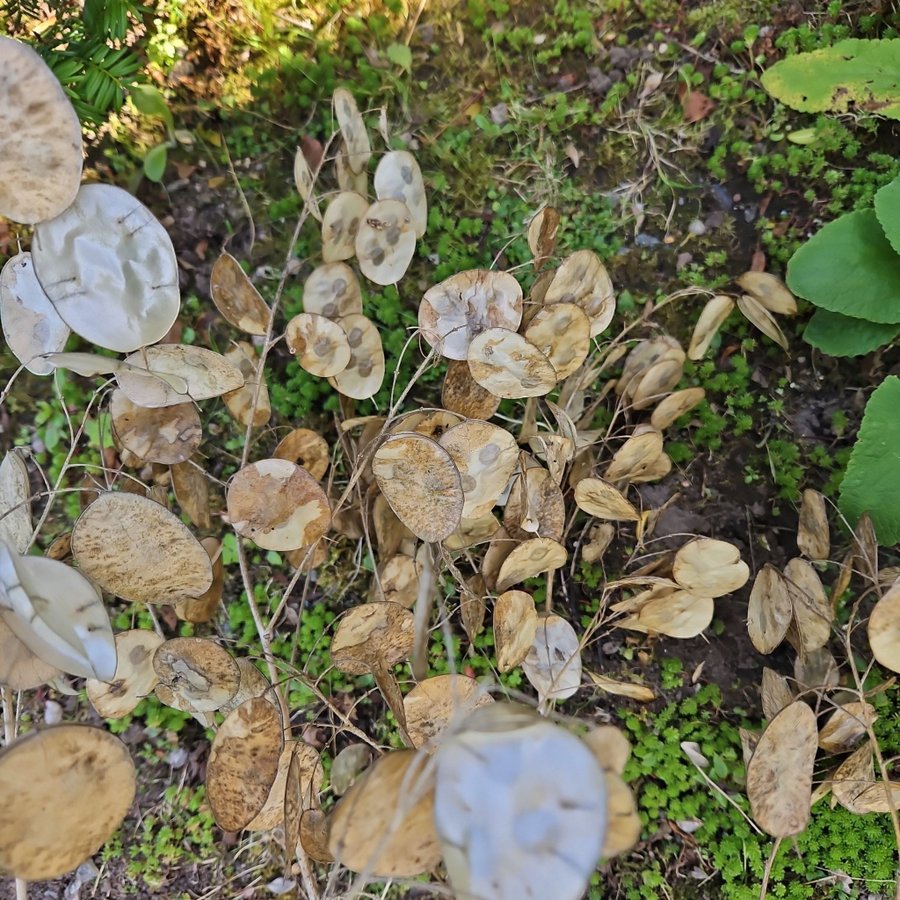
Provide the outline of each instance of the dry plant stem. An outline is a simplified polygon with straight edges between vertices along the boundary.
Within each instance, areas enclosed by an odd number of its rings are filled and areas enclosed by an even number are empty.
[[[419,583],[417,596],[414,608],[415,613],[414,620],[415,635],[412,656],[412,669],[414,677],[420,682],[427,677],[427,668],[428,626],[430,621],[436,587],[436,576],[434,564],[434,547],[427,543],[423,545],[422,570],[419,575]]]
[[[772,868],[780,846],[782,838],[776,838],[770,854],[766,862],[760,894],[760,900],[765,900],[767,894],[767,890]]]

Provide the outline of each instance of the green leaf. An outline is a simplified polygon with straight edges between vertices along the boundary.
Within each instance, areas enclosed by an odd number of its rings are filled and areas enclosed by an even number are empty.
[[[875,195],[874,205],[877,218],[888,240],[895,251],[900,255],[900,174],[894,180],[880,189]]]
[[[143,169],[145,177],[152,182],[159,183],[162,179],[166,167],[168,146],[165,142],[150,149],[144,157],[143,162]]]
[[[141,84],[135,84],[130,87],[130,97],[136,109],[144,115],[162,119],[170,132],[174,130],[174,124],[173,117],[165,98],[160,91],[151,85]]]
[[[888,376],[871,396],[867,404],[857,440],[853,448],[841,489],[840,509],[853,526],[864,512],[868,512],[871,517],[879,543],[886,548],[900,542],[900,414],[900,377]]]
[[[412,61],[412,54],[410,48],[404,44],[396,43],[392,43],[386,50],[387,59],[407,72],[411,69]]]
[[[788,264],[786,283],[792,292],[827,310],[877,323],[900,323],[900,256],[895,252],[886,238],[873,210],[861,210],[843,216],[825,226],[795,252]]]
[[[900,332],[900,325],[872,323],[864,319],[853,318],[821,309],[817,309],[807,325],[803,337],[810,344],[828,355],[836,357],[861,356],[893,341]]]
[[[900,39],[867,40],[863,39],[847,39],[827,48],[788,57],[769,68],[762,76],[762,86],[776,99],[802,112],[846,111],[852,101],[856,108],[900,120]]]

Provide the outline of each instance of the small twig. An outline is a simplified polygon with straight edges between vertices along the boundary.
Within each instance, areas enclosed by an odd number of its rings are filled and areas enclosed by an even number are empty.
[[[241,204],[249,223],[250,233],[250,245],[248,249],[248,254],[252,252],[256,237],[256,233],[255,224],[250,206],[239,180],[235,169],[233,163],[224,134],[220,131],[221,144],[226,156],[229,172],[238,191]]]
[[[772,868],[783,838],[777,837],[774,843],[770,854],[766,862],[760,894],[760,900],[765,900],[766,896]]]

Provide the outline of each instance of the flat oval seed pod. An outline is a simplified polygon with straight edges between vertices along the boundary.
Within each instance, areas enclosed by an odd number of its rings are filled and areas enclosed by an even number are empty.
[[[582,308],[590,321],[590,336],[595,337],[607,329],[615,313],[616,304],[614,288],[606,268],[594,252],[589,250],[579,250],[570,255],[561,265],[554,276],[544,297],[544,305],[548,306],[558,302],[573,303]]]
[[[291,550],[310,545],[326,533],[330,524],[331,513],[327,497],[318,482],[304,469],[286,460],[268,459],[247,465],[234,476],[229,486],[226,500],[228,512],[232,525],[239,534],[251,539],[263,549],[280,551]]]
[[[356,675],[368,674],[379,667],[389,668],[408,659],[412,651],[414,636],[414,618],[412,613],[397,603],[378,602],[363,604],[352,609],[341,618],[331,643],[330,654],[334,665],[341,671]]]
[[[288,782],[295,749],[297,745],[297,741],[286,741],[279,757],[276,776],[272,784],[265,802],[261,809],[244,828],[249,831],[268,831],[282,824],[284,819],[284,803],[287,791],[289,787]],[[295,776],[299,773],[295,766],[294,772]],[[299,785],[291,785],[296,789]]]
[[[373,761],[373,749],[366,744],[357,743],[346,746],[336,755],[332,763],[329,780],[332,792],[337,796],[343,796],[371,765]]]
[[[762,677],[760,692],[764,718],[773,719],[779,712],[793,701],[794,697],[786,678],[768,667],[764,667]]]
[[[619,627],[644,633],[660,634],[675,638],[685,639],[697,636],[711,623],[714,612],[714,602],[712,598],[695,595],[686,591],[669,589],[658,593],[640,605],[636,613],[618,622]]]
[[[144,462],[173,465],[190,459],[201,443],[203,435],[198,411],[192,403],[185,403],[159,408],[146,408],[135,405],[121,390],[114,390],[110,400],[110,411],[114,433],[119,444]]]
[[[31,542],[32,530],[31,505],[31,490],[27,467],[22,457],[18,452],[11,450],[4,455],[0,468],[0,539],[7,541],[18,553],[26,553]]]
[[[222,600],[225,580],[224,566],[221,553],[221,543],[217,538],[205,537],[200,542],[206,551],[212,564],[213,576],[213,581],[209,589],[199,597],[182,599],[173,604],[177,616],[184,621],[195,623],[207,622],[213,618]]]
[[[367,167],[371,154],[371,148],[365,124],[352,94],[346,88],[336,88],[333,94],[333,103],[343,139],[347,149],[347,160],[351,170],[355,173],[363,172]]]
[[[877,662],[894,672],[900,672],[900,581],[897,581],[876,604],[870,615],[867,628],[870,647]]]
[[[303,300],[304,312],[322,315],[328,318],[339,318],[352,315],[363,315],[361,288],[355,272],[344,262],[335,262],[319,266],[311,272],[304,283]]]
[[[361,400],[370,398],[379,391],[384,380],[385,370],[385,361],[383,347],[379,330],[372,321],[363,315],[348,315],[339,320],[339,324],[346,334],[351,351],[350,361],[344,370],[329,379],[329,384],[347,397]]]
[[[443,543],[446,549],[452,551],[460,550],[477,544],[486,543],[497,533],[501,526],[499,520],[491,512],[481,517],[472,519],[462,518],[458,527]]]
[[[530,322],[524,333],[525,338],[541,350],[554,367],[558,380],[563,380],[578,370],[587,357],[590,346],[590,322],[586,314],[577,305],[569,303],[557,303],[539,309]]]
[[[0,684],[16,691],[31,690],[54,679],[63,674],[60,670],[45,662],[19,639],[0,616]]]
[[[210,511],[209,485],[206,474],[200,466],[189,461],[171,466],[170,471],[173,489],[178,505],[194,526],[200,529],[209,529],[213,526]]]
[[[207,798],[217,824],[225,831],[236,832],[244,829],[264,807],[276,777],[283,746],[283,729],[280,710],[262,698],[253,698],[242,704],[230,713],[219,728],[213,741],[207,766],[206,783]]]
[[[538,618],[535,636],[527,654],[522,663],[522,668],[529,681],[538,693],[539,700],[542,704],[549,700],[564,700],[576,694],[581,682],[582,666],[580,642],[572,625],[558,615],[550,614]]]
[[[310,429],[302,428],[297,428],[288,433],[278,444],[272,454],[273,458],[289,460],[301,466],[309,472],[315,480],[321,481],[327,470],[330,459],[330,453],[327,442],[318,434]]]
[[[124,820],[135,796],[135,769],[129,753],[122,741],[101,729],[79,724],[57,724],[21,737],[0,751],[0,794],[6,799],[0,808],[0,869],[23,880],[40,880],[56,878],[73,870],[97,852]]]
[[[415,157],[407,151],[389,151],[380,160],[374,175],[374,187],[378,200],[393,199],[402,201],[410,211],[413,227],[417,238],[424,237],[427,227],[427,199],[423,177]]]
[[[322,216],[317,198],[315,194],[315,178],[306,159],[302,146],[299,146],[295,153],[293,171],[295,187],[306,205],[310,215],[318,221],[322,222]]]
[[[246,657],[237,657],[235,661],[240,673],[240,679],[237,691],[218,711],[225,717],[243,703],[257,697],[262,697],[277,707],[278,702],[271,689],[270,683],[253,661]]]
[[[223,395],[223,399],[230,415],[237,422],[245,427],[261,427],[267,424],[271,416],[271,406],[264,372],[257,373],[257,355],[253,345],[247,342],[238,342],[225,353],[225,359],[239,370],[244,381],[242,386]]]
[[[401,280],[407,269],[415,251],[416,236],[410,211],[400,200],[379,200],[372,204],[365,212],[356,237],[355,250],[361,272],[368,279],[379,285],[394,285]]]
[[[465,499],[459,471],[448,452],[435,441],[420,434],[403,434],[386,439],[372,457],[372,468],[378,486],[391,508],[403,524],[422,540],[430,542],[441,541],[455,531],[461,520]]]
[[[396,435],[402,432],[414,432],[438,440],[450,429],[461,424],[463,420],[459,415],[442,409],[422,409],[399,417],[389,430],[389,435]]]
[[[289,350],[295,356],[300,367],[311,374],[320,377],[327,377],[337,375],[346,369],[351,360],[351,350],[347,335],[341,325],[323,316],[309,313],[301,313],[290,320],[286,327],[286,339]]]
[[[219,311],[229,324],[251,335],[266,335],[270,317],[269,308],[236,259],[224,250],[213,266],[210,276],[210,290],[213,301]]]
[[[229,653],[213,641],[203,638],[175,638],[164,642],[156,650],[153,657],[152,667],[159,680],[157,695],[166,704],[187,712],[211,712],[219,709],[235,696],[240,684],[241,674],[237,663]]]
[[[128,398],[137,405],[151,408],[175,405],[189,400],[200,401],[242,388],[244,381],[242,370],[234,361],[233,349],[225,356],[205,348],[181,344],[165,344],[144,348],[124,360],[125,365],[116,372],[117,382]],[[142,369],[160,377],[149,378],[141,374]],[[176,390],[176,379],[183,382],[183,390]]]
[[[784,575],[792,602],[793,614],[799,640],[798,652],[804,654],[824,647],[831,635],[831,627],[833,612],[831,604],[826,596],[821,580],[811,563],[798,557],[789,561],[784,570]],[[791,636],[790,630],[788,634],[789,640]]]
[[[683,354],[679,353],[675,358],[668,356],[649,368],[640,378],[636,379],[631,392],[632,406],[634,410],[642,410],[654,405],[671,392],[681,379],[683,372]]]
[[[770,723],[762,735],[747,767],[747,791],[754,819],[766,833],[774,837],[787,837],[803,832],[809,820],[813,773],[818,737],[815,714],[807,704],[796,700],[780,712]]]
[[[570,732],[506,703],[494,703],[472,712],[458,733],[442,742],[435,756],[437,762],[434,817],[451,883],[457,896],[512,900],[516,898],[552,898],[556,900],[576,900],[583,896],[602,849],[607,827],[608,801],[604,775],[589,748]]]
[[[404,698],[408,732],[416,748],[426,745],[433,748],[444,732],[475,708],[493,702],[493,698],[479,686],[475,679],[460,675],[446,674],[428,678],[418,683]]]
[[[182,598],[201,596],[212,584],[212,569],[206,550],[177,517],[155,501],[134,494],[104,492],[80,515],[72,534],[72,551],[80,570],[106,590],[124,599],[137,602],[173,603]]]
[[[687,353],[688,358],[692,360],[699,360],[703,358],[719,329],[734,309],[734,301],[726,295],[716,295],[706,303],[694,328]]]
[[[781,573],[769,563],[757,573],[750,596],[748,607],[748,630],[751,641],[756,649],[762,654],[770,654],[781,644],[786,635],[792,619],[792,604],[788,586]]]
[[[376,878],[411,877],[430,871],[440,863],[441,852],[433,821],[433,776],[426,768],[428,757],[410,750],[392,751],[380,758],[337,804],[331,817],[328,848],[333,857],[352,871],[363,872]]]
[[[0,215],[15,222],[33,224],[59,215],[74,201],[80,185],[83,162],[82,138],[80,121],[55,74],[31,47],[12,38],[0,37],[0,70],[4,73],[0,86],[0,159],[4,159],[4,177],[0,189]]]
[[[667,360],[683,363],[685,355],[678,341],[670,336],[664,335],[650,340],[640,341],[629,351],[624,364],[622,374],[616,383],[615,389],[618,394],[628,398],[632,397],[642,379],[652,367]]]
[[[427,342],[446,358],[466,361],[471,341],[485,330],[493,328],[504,328],[515,333],[522,321],[522,289],[514,277],[507,273],[491,270],[469,270],[458,273],[426,291],[419,306],[418,319],[420,329]]]
[[[584,478],[576,485],[574,496],[577,507],[593,517],[614,521],[637,521],[641,518],[635,507],[616,488],[599,478]]]
[[[516,333],[503,328],[490,328],[473,339],[469,345],[468,361],[472,377],[483,387],[504,400],[546,395],[556,386],[556,372],[547,357],[525,338]]]
[[[656,406],[651,416],[651,424],[655,429],[662,431],[669,427],[679,418],[698,405],[706,397],[704,388],[695,387],[681,390],[671,394],[660,401]]]
[[[500,404],[500,399],[479,384],[473,379],[467,361],[451,360],[443,382],[441,403],[446,409],[468,418],[487,420],[495,414]]]
[[[81,187],[74,201],[58,217],[37,224],[31,250],[36,276],[59,314],[75,333],[98,346],[118,352],[129,352],[160,340],[174,324],[180,308],[178,269],[172,240],[153,214],[128,192],[107,184],[88,184]],[[78,253],[70,252],[73,245],[78,247]]]
[[[617,450],[604,473],[604,479],[611,482],[635,482],[650,473],[663,455],[663,437],[656,429],[634,434]]]
[[[368,177],[365,169],[358,173],[354,172],[350,167],[348,159],[348,150],[345,142],[341,140],[341,146],[335,157],[335,175],[339,190],[355,192],[368,197]]]
[[[871,703],[852,701],[837,708],[820,729],[818,740],[819,748],[830,753],[848,753],[867,733],[867,726],[871,726],[878,718]]]
[[[757,299],[745,294],[738,298],[737,305],[742,314],[759,330],[784,349],[788,349],[787,339],[774,317]]]
[[[113,678],[107,682],[91,679],[87,680],[85,686],[91,704],[100,716],[110,719],[119,719],[133,711],[144,697],[152,693],[159,680],[153,666],[153,655],[164,640],[154,631],[139,629],[118,632],[115,636],[117,663]]]
[[[52,362],[39,358],[42,354],[62,352],[70,334],[69,326],[62,320],[37,278],[35,273],[30,253],[20,253],[8,260],[0,273],[0,319],[4,336],[11,352],[32,373],[38,375],[49,375],[55,368]]]
[[[549,538],[535,538],[523,542],[513,549],[500,567],[496,588],[501,592],[529,578],[561,567],[566,562],[567,553],[563,545]]]
[[[739,549],[730,543],[708,538],[697,538],[682,546],[676,553],[673,564],[673,578],[683,588],[693,593],[715,598],[734,591],[743,586],[749,578],[749,567],[741,559]]]
[[[487,515],[497,502],[514,471],[518,460],[518,448],[514,437],[504,429],[479,420],[470,420],[451,427],[439,439],[440,446],[446,450],[458,471],[464,497],[464,501],[461,516],[466,519],[476,519]]]
[[[368,199],[361,194],[349,191],[342,191],[336,195],[327,208],[322,221],[322,254],[324,262],[331,263],[349,259],[354,256],[356,238],[362,221],[370,205]]]
[[[811,489],[805,489],[802,496],[799,520],[797,542],[798,548],[803,555],[812,560],[828,560],[830,553],[830,537],[825,499],[821,493]]]
[[[532,646],[537,629],[538,617],[532,596],[524,591],[508,590],[503,593],[495,600],[492,623],[498,668],[502,674],[509,671],[522,663]]]
[[[797,303],[792,293],[788,290],[783,281],[772,273],[748,271],[737,278],[736,283],[770,312],[783,315],[792,316],[797,314]]]
[[[374,601],[384,601],[395,602],[408,609],[413,607],[418,596],[419,582],[419,575],[415,560],[408,556],[397,554],[387,559],[379,568],[379,579],[373,579],[370,591],[370,599]]]
[[[530,465],[513,480],[504,509],[503,526],[512,538],[524,540],[534,537],[546,537],[561,541],[564,529],[566,513],[562,491],[549,471],[538,465]]]
[[[546,206],[537,212],[530,221],[527,230],[527,239],[528,245],[534,259],[534,267],[537,271],[543,262],[553,255],[556,246],[560,217],[559,213],[554,207]]]

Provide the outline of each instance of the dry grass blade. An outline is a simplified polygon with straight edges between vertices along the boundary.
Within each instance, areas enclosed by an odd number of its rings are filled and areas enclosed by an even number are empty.
[[[251,335],[266,335],[270,314],[269,308],[236,259],[227,252],[223,252],[213,266],[210,276],[210,290],[213,301],[219,311],[232,326]]]

